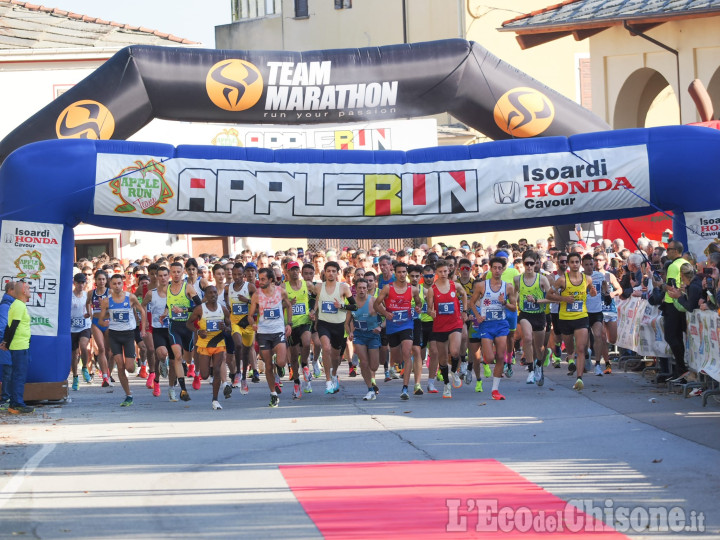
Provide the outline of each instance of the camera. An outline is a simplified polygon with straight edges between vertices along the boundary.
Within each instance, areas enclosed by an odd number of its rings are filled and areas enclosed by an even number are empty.
[[[642,280],[642,286],[645,288],[647,288],[649,284],[649,278],[648,276],[644,276]]]
[[[676,279],[674,278],[668,278],[667,282],[668,286],[675,288],[677,287]]]

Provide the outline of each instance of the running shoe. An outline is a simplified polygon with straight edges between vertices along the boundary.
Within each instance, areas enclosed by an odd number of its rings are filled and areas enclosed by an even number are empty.
[[[531,371],[528,375],[526,382],[526,384],[535,384],[536,380],[535,379],[535,372],[533,371]]]
[[[513,369],[511,364],[506,363],[504,367],[504,373],[505,377],[510,378],[512,378],[513,374],[514,374]]]
[[[483,364],[484,374],[485,378],[489,378],[492,377],[492,370],[489,364],[485,363]]]
[[[279,377],[279,378],[283,378],[285,375],[285,368],[283,367],[278,367],[277,369],[277,373]]]
[[[186,401],[186,402],[191,400],[189,393],[188,394],[187,390],[181,390],[180,394],[180,398],[182,401]]]
[[[200,390],[201,386],[201,380],[199,375],[195,375],[193,378],[192,387],[195,390]]]
[[[144,379],[148,378],[147,366],[143,364],[140,368],[140,369],[137,376]]]
[[[357,372],[355,366],[351,366],[349,370],[349,377],[357,377]]]
[[[482,380],[478,380],[476,383],[475,390],[475,392],[483,392],[483,385]]]
[[[318,360],[317,360],[313,362],[313,377],[318,379],[321,375],[321,371],[320,364]]]
[[[125,400],[122,402],[120,406],[123,407],[128,407],[132,405],[133,403],[133,397],[131,396],[126,396]]]
[[[310,382],[312,378],[312,376],[311,374],[308,366],[304,366],[302,370],[303,371],[303,375],[305,382]]]
[[[436,374],[435,379],[436,381],[444,383],[442,376],[439,370],[438,370]]]
[[[254,369],[253,372],[251,380],[251,382],[255,383],[259,383],[260,382],[260,378],[258,370]]]
[[[5,401],[1,403],[0,404],[0,411],[7,411],[9,408],[9,401]]]
[[[293,399],[300,399],[301,395],[300,384],[294,384],[293,394],[292,395]]]
[[[376,395],[374,391],[370,390],[369,390],[365,396],[363,398],[364,401],[369,401],[376,400]]]
[[[160,383],[157,381],[154,382],[154,383],[152,395],[155,397],[159,397],[161,394]]]
[[[304,382],[302,386],[303,386],[303,392],[306,393],[312,393],[312,385],[311,381],[307,380],[309,381]]]
[[[407,400],[409,399],[408,390],[405,388],[403,388],[401,392],[401,397],[400,395],[401,400]]]
[[[277,383],[276,381],[275,386],[275,391],[278,395],[282,393],[282,388],[278,381]]]
[[[8,407],[8,412],[12,414],[28,414],[34,412],[34,408],[26,405],[22,406],[18,406]]]
[[[240,391],[241,395],[247,395],[249,392],[249,388],[246,379],[242,379],[241,382]]]
[[[467,372],[467,368],[468,364],[467,362],[461,362],[460,365],[460,374],[464,376]]]
[[[239,388],[241,383],[241,374],[237,372],[233,378],[233,382],[232,384],[233,388]]]
[[[146,381],[146,386],[148,389],[152,389],[154,385],[155,375],[154,371],[148,375],[148,377]]]
[[[423,395],[424,393],[419,383],[416,383],[414,389],[414,395],[419,396],[419,395]]]
[[[225,382],[221,384],[223,386],[222,390],[224,398],[227,399],[231,397],[233,388],[232,385],[227,382]]]
[[[547,348],[544,363],[544,367],[550,366],[549,365],[550,363],[552,358],[552,354],[551,349]]]
[[[505,400],[505,396],[501,394],[500,394],[499,390],[493,390],[492,393],[492,399],[495,400]]]
[[[428,381],[427,390],[427,392],[431,394],[438,393],[438,391],[435,386],[434,383],[434,381],[432,379]]]
[[[446,399],[452,398],[452,393],[451,384],[446,384],[444,385],[443,394],[443,398]]]
[[[218,400],[213,400],[212,403],[212,409],[215,410],[222,410],[222,407]]]
[[[290,380],[294,380],[294,372],[291,366],[290,368],[289,366],[288,371],[288,379]]]
[[[159,367],[160,375],[163,379],[168,377],[169,369],[169,361],[167,357],[164,360],[160,361]]]
[[[572,360],[568,362],[568,376],[570,376],[575,373],[576,369],[575,361]]]
[[[384,382],[388,382],[393,379],[392,378],[390,375],[390,372],[391,371],[387,370],[385,372],[385,377]]]
[[[102,385],[100,385],[104,388],[111,388],[114,386],[112,382],[108,379],[106,379],[108,378],[104,379]]]
[[[114,378],[110,374],[109,379],[110,383],[114,383],[116,382]],[[113,384],[110,385],[113,386]]]
[[[90,383],[92,379],[87,368],[82,368],[82,374],[83,378],[86,383]]]
[[[603,371],[600,365],[598,364],[596,364],[594,372],[596,376],[603,376]]]
[[[331,376],[334,387],[334,389],[333,393],[338,393],[339,391],[339,379],[337,375],[335,376]]]
[[[542,362],[538,361],[535,366],[535,381],[538,386],[543,386],[544,384],[544,368]]]
[[[178,400],[175,388],[170,387],[168,393],[170,402],[177,402]]]
[[[612,368],[610,363],[607,363],[604,371],[603,374],[606,375],[612,374]]]
[[[469,369],[465,371],[464,380],[464,384],[466,385],[470,385],[472,381],[473,377],[473,372]]]
[[[371,383],[371,385],[375,394],[378,395],[379,393],[379,388],[376,384],[374,380],[374,378]]]
[[[333,394],[334,392],[334,386],[333,381],[329,381],[331,380],[327,381],[326,382],[326,387],[325,394]]]
[[[192,363],[188,365],[188,368],[186,376],[189,377],[194,378],[196,375],[196,370],[195,365],[196,364]]]
[[[273,408],[277,408],[279,404],[279,396],[275,395],[271,395],[270,400],[269,407]]]
[[[559,369],[561,366],[561,360],[555,356],[553,354],[553,366],[555,369]]]
[[[79,377],[77,376],[73,376],[72,389],[73,391],[77,391],[79,387]]]
[[[399,376],[393,366],[391,366],[388,371],[389,371],[389,374],[392,379],[399,379]]]
[[[459,373],[456,372],[451,374],[451,379],[452,385],[454,388],[458,388],[462,387],[463,383]]]
[[[580,378],[578,378],[573,386],[573,389],[579,391],[584,389],[584,384],[582,379]]]

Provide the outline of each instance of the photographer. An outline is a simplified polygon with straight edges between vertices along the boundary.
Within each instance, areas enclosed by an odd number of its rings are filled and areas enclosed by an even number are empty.
[[[682,283],[684,286],[684,293],[680,288],[668,286],[667,291],[668,296],[675,300],[674,304],[680,311],[691,312],[700,307],[700,301],[703,301],[704,293],[705,274],[697,274],[693,266],[689,263],[684,263],[680,269],[680,275]]]
[[[673,240],[668,244],[667,251],[668,259],[672,261],[667,270],[666,278],[667,288],[663,303],[664,328],[665,340],[672,351],[675,362],[673,374],[677,378],[681,378],[688,372],[684,357],[685,353],[684,334],[686,323],[685,315],[675,304],[675,299],[669,295],[670,289],[676,289],[680,281],[680,268],[688,262],[681,257],[684,247],[681,242]]]
[[[643,275],[641,267],[643,263],[643,257],[639,254],[635,253],[630,255],[627,260],[627,265],[620,281],[620,285],[622,289],[622,294],[620,295],[622,299],[627,299],[633,296],[639,296],[643,293],[636,287],[641,287]]]

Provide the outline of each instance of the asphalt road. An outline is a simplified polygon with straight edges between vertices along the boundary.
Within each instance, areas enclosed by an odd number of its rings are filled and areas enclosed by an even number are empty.
[[[495,459],[565,501],[586,499],[601,507],[609,499],[615,507],[661,506],[704,515],[705,537],[720,537],[717,491],[720,481],[720,404],[713,400],[703,409],[699,398],[683,398],[651,384],[637,374],[616,373],[603,377],[585,376],[586,388],[581,394],[573,391],[565,369],[548,369],[545,387],[525,385],[525,375],[518,366],[514,377],[501,383],[507,401],[491,401],[489,379],[481,395],[466,387],[455,390],[450,401],[438,394],[399,400],[401,381],[381,383],[378,401],[362,402],[366,390],[360,378],[350,379],[342,367],[340,394],[325,396],[323,381],[314,381],[314,393],[294,402],[290,396],[292,385],[286,382],[279,409],[269,409],[265,379],[242,397],[237,390],[220,411],[211,410],[209,385],[191,393],[192,401],[169,403],[165,385],[163,396],[154,399],[140,378],[132,381],[136,403],[130,408],[118,407],[124,396],[119,385],[109,394],[95,384],[81,386],[68,403],[43,405],[31,416],[0,415],[0,538],[116,538],[185,537],[314,538],[322,536],[279,472],[278,465],[359,462]],[[677,538],[695,536],[689,533],[657,533],[628,531],[631,538]],[[358,516],[358,523],[372,523],[372,516]]]

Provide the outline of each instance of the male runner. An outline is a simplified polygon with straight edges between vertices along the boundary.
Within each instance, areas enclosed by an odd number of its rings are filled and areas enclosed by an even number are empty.
[[[147,309],[150,316],[153,337],[152,342],[155,354],[155,377],[153,383],[153,396],[159,397],[161,393],[160,386],[160,377],[170,377],[170,401],[178,401],[174,388],[177,378],[175,374],[174,365],[169,368],[168,355],[172,354],[171,345],[171,340],[168,329],[169,325],[169,318],[164,318],[161,322],[161,317],[165,311],[167,304],[167,289],[169,281],[169,269],[163,265],[156,269],[157,286],[148,292],[142,302],[142,306]]]
[[[375,400],[379,390],[375,381],[375,374],[379,366],[379,356],[381,319],[374,310],[374,298],[368,295],[368,283],[366,279],[360,277],[355,283],[356,290],[355,299],[357,306],[357,310],[353,312],[347,311],[345,327],[349,338],[353,340],[361,371],[361,375],[368,389],[367,394],[363,397],[364,401]]]
[[[256,366],[252,361],[253,346],[255,338],[255,333],[247,318],[250,300],[256,289],[255,284],[245,280],[245,273],[243,263],[235,263],[232,270],[232,276],[233,282],[225,289],[226,303],[230,315],[232,335],[235,351],[234,360],[230,365],[230,374],[235,387],[240,386],[240,391],[244,396],[249,390],[246,377],[248,368],[252,362],[253,371],[252,378],[253,382],[259,382],[259,376],[256,372]]]
[[[88,363],[88,344],[91,337],[91,332],[90,328],[91,324],[91,313],[88,307],[87,297],[87,293],[84,289],[88,278],[82,273],[78,273],[74,275],[73,284],[73,292],[71,300],[71,310],[70,314],[71,322],[71,337],[72,357],[71,368],[73,376],[72,390],[77,391],[79,387],[78,366],[78,359],[82,359],[82,372],[85,382],[89,383],[91,380],[87,367]]]
[[[436,342],[431,340],[433,328],[433,319],[428,313],[428,303],[427,296],[435,280],[435,271],[433,265],[427,264],[421,268],[423,273],[422,295],[424,299],[423,311],[420,313],[419,318],[421,322],[422,330],[423,356],[426,349],[427,351],[428,380],[427,389],[428,393],[438,393],[434,383],[437,377],[438,367],[438,359],[437,355]]]
[[[306,281],[301,278],[301,269],[298,261],[290,261],[287,265],[287,270],[289,277],[285,284],[285,290],[292,306],[293,315],[292,324],[292,332],[288,340],[288,345],[290,349],[290,362],[294,380],[293,399],[299,399],[301,394],[300,377],[300,366],[303,374],[302,392],[312,393],[311,378],[308,362],[311,340],[311,326],[308,287]]]
[[[385,285],[394,281],[395,279],[391,256],[387,255],[381,255],[378,260],[378,267],[380,271],[376,278],[376,285],[378,293],[383,289]],[[385,370],[385,382],[399,378],[394,367],[389,361],[389,352],[388,341],[386,333],[387,328],[384,326],[381,332],[381,337],[380,358]]]
[[[601,294],[594,296],[588,296],[587,301],[588,322],[590,329],[589,335],[590,341],[590,349],[595,361],[595,376],[603,376],[603,371],[600,364],[602,358],[608,358],[608,351],[607,338],[603,321],[603,303]],[[594,269],[595,264],[592,253],[588,253],[583,256],[581,261],[583,272],[592,283],[596,291],[602,291],[605,280],[604,273]]]
[[[460,375],[465,377],[465,384],[469,385],[472,381],[473,365],[468,365],[467,355],[469,330],[473,323],[468,319],[463,327],[460,351],[460,357],[461,361],[460,368]],[[472,273],[472,265],[468,258],[463,258],[458,261],[458,267],[459,273],[457,280],[465,290],[467,298],[471,297],[474,285],[475,279]],[[460,309],[470,315],[470,309],[467,305],[461,304]]]

